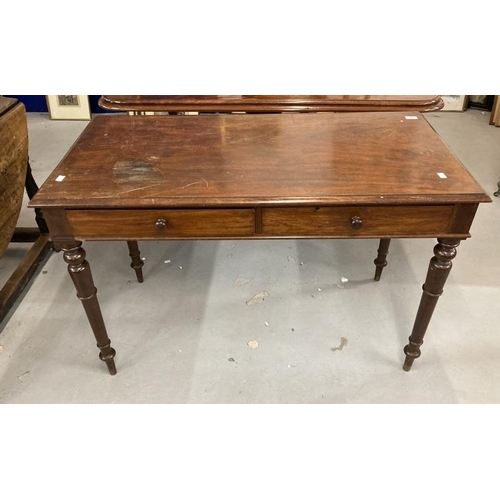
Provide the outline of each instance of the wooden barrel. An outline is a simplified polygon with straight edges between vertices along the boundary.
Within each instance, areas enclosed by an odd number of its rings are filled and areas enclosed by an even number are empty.
[[[0,257],[4,254],[14,232],[22,205],[28,157],[28,137],[26,111],[24,105],[11,98],[0,97]]]

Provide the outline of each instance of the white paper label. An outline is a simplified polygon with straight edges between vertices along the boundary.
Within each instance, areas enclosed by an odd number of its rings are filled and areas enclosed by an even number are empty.
[[[56,178],[56,182],[62,182],[65,178],[67,176],[61,175],[60,175]]]
[[[448,177],[443,173],[437,173],[437,174],[441,179],[445,179]]]
[[[404,117],[408,120],[418,120],[418,117],[416,116],[406,116]]]

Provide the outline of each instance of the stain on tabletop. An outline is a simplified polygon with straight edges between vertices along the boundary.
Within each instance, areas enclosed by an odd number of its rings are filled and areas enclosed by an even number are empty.
[[[113,173],[115,182],[120,185],[132,186],[136,187],[162,181],[164,178],[163,174],[149,161],[138,159],[130,159],[116,162],[113,168]]]

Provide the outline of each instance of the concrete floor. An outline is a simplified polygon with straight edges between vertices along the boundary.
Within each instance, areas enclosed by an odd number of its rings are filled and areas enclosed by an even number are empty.
[[[421,356],[409,374],[402,371],[403,352],[416,312],[434,240],[394,240],[381,283],[372,282],[377,245],[376,240],[327,240],[240,242],[148,242],[140,244],[145,263],[145,283],[136,283],[125,243],[85,243],[103,313],[117,357],[118,376],[110,377],[101,361],[90,329],[60,254],[51,254],[16,308],[0,326],[0,403],[500,403],[500,376],[500,199],[493,198],[493,204],[481,205],[472,228],[472,239],[462,243],[449,279],[430,326]],[[464,113],[433,113],[426,117],[490,195],[494,192],[500,173],[500,129],[488,125],[488,114],[470,109]],[[35,178],[41,183],[88,123],[49,121],[46,115],[29,115],[30,152]],[[28,247],[13,244],[0,262],[0,286],[5,280]],[[264,302],[248,306],[246,302],[262,290],[270,293]],[[31,227],[33,218],[30,210],[24,208],[18,225]],[[253,351],[247,343],[256,340],[260,346]]]

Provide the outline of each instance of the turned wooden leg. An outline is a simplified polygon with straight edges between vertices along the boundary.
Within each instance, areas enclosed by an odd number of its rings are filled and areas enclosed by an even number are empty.
[[[62,243],[62,249],[64,252],[64,259],[68,266],[68,271],[77,291],[77,297],[81,300],[93,332],[97,341],[97,346],[101,351],[99,355],[100,359],[105,362],[111,375],[115,375],[117,373],[114,361],[115,351],[110,344],[110,340],[107,334],[99,304],[96,295],[97,291],[94,285],[89,264],[85,259],[86,254],[84,249],[81,246],[81,242]]]
[[[132,262],[131,263],[131,267],[135,270],[138,282],[141,283],[144,281],[143,276],[142,268],[144,264],[140,257],[140,253],[137,241],[127,241],[128,248],[130,253],[129,254],[131,258]]]
[[[410,371],[413,361],[421,355],[420,347],[423,343],[423,339],[439,297],[442,295],[444,286],[452,267],[452,261],[456,256],[456,249],[460,243],[460,240],[454,239],[438,239],[438,243],[434,248],[434,256],[430,262],[426,280],[423,286],[423,293],[411,335],[409,338],[409,343],[404,349],[406,356],[405,362],[403,368],[406,371]]]
[[[384,267],[387,266],[387,262],[386,258],[389,252],[388,252],[391,239],[387,238],[380,240],[380,244],[378,250],[378,255],[374,262],[376,266],[376,270],[374,280],[379,281]]]

